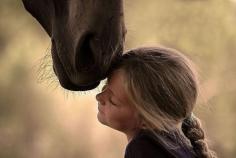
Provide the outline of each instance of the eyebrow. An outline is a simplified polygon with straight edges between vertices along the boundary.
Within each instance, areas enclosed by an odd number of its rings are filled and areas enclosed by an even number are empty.
[[[117,98],[118,98],[110,88],[108,87],[109,90],[112,94],[114,96]]]

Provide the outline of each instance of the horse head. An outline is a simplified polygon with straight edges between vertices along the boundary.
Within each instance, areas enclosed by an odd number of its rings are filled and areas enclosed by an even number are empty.
[[[50,37],[52,46],[51,50],[53,62],[53,69],[60,82],[61,86],[69,90],[80,91],[89,90],[98,86],[101,80],[105,78],[111,64],[122,54],[125,35],[125,31],[123,11],[123,0],[22,0],[26,9],[40,23]]]

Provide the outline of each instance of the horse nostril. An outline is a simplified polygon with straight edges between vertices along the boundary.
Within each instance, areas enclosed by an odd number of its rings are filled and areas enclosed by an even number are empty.
[[[77,71],[81,72],[85,72],[88,71],[94,66],[95,62],[94,51],[91,46],[91,41],[93,37],[93,34],[85,34],[80,40],[80,42],[77,47],[76,52],[76,60],[75,62]]]

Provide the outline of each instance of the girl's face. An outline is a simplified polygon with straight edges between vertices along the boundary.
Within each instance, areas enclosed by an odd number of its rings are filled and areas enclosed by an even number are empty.
[[[97,117],[99,121],[103,124],[120,131],[125,133],[134,131],[138,128],[140,123],[139,119],[138,114],[135,108],[131,103],[127,96],[127,94],[124,87],[124,72],[121,70],[117,70],[112,73],[112,74],[108,79],[108,83],[104,86],[102,92],[96,95],[96,98],[98,102],[98,112]]]

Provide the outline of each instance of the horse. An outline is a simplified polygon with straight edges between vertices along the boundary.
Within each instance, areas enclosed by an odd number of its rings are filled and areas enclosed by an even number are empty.
[[[24,6],[27,11],[39,22],[51,39],[51,55],[53,63],[53,69],[58,79],[61,86],[66,89],[74,91],[84,91],[94,89],[99,85],[101,80],[105,79],[113,62],[122,55],[126,31],[124,21],[123,4],[123,0],[22,0]]]

